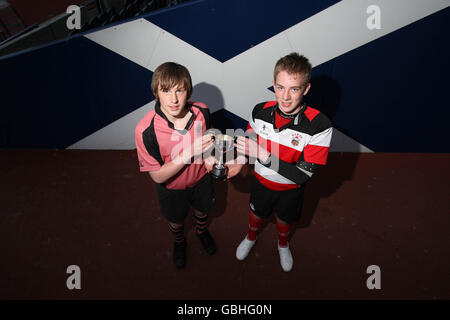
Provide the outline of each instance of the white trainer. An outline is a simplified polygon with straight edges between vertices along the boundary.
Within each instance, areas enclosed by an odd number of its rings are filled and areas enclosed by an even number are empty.
[[[289,272],[292,269],[293,265],[293,258],[291,252],[289,248],[289,244],[288,243],[286,247],[280,247],[278,243],[278,249],[280,257],[280,263],[282,267],[282,268],[285,272]]]
[[[251,249],[254,245],[256,242],[256,240],[252,241],[248,240],[246,235],[246,238],[241,242],[237,248],[236,253],[236,258],[239,260],[244,260],[248,255]]]

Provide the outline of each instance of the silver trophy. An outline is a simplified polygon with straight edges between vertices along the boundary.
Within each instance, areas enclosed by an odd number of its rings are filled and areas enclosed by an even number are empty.
[[[229,151],[234,150],[234,138],[231,136],[222,134],[214,135],[215,156],[217,163],[213,166],[213,170],[211,172],[213,178],[220,180],[226,179],[227,175],[227,167],[225,166],[225,162],[224,157]]]

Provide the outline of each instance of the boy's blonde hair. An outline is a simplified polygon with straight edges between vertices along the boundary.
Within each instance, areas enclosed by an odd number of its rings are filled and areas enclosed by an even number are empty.
[[[303,75],[305,79],[305,86],[310,80],[312,67],[309,61],[306,57],[295,52],[290,54],[283,57],[278,60],[275,66],[274,71],[274,81],[276,81],[276,78],[279,72],[286,71],[290,74],[295,74],[299,73]]]

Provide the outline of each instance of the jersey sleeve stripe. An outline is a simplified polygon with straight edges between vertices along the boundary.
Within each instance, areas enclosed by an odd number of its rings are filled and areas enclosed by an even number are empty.
[[[305,115],[309,120],[310,121],[312,121],[320,112],[316,109],[309,107],[308,106],[304,113]]]
[[[329,147],[331,142],[332,134],[332,127],[330,127],[316,134],[314,134],[309,142],[309,144],[317,146]]]
[[[156,135],[154,126],[155,118],[151,120],[150,126],[141,134],[142,139],[142,143],[138,144],[137,145],[141,171],[151,171],[158,170],[164,163],[160,153],[159,146]]]
[[[317,164],[321,165],[325,165],[327,161],[328,151],[329,153],[329,147],[318,146],[312,145],[308,145],[304,148],[303,152],[304,160],[308,162]]]
[[[139,164],[139,170],[142,172],[159,170],[161,165],[158,163],[156,159],[149,154],[148,153],[144,145],[143,138],[143,133],[137,131],[135,134],[135,141],[137,152]]]
[[[264,109],[271,107],[277,104],[277,101],[270,101],[266,103],[263,108]]]
[[[192,107],[198,108],[198,109],[203,116],[205,121],[206,127],[206,129],[210,129],[212,127],[210,111],[208,107],[204,104],[196,103],[197,104],[193,104]]]

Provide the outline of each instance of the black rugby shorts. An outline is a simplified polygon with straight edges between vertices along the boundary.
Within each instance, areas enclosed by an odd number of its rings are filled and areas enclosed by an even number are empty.
[[[294,189],[282,191],[277,191],[269,189],[262,185],[256,177],[254,177],[251,188],[250,201],[250,208],[254,213],[257,216],[261,218],[268,218],[274,210],[277,216],[282,220],[290,224],[296,222],[300,217],[302,209],[304,196],[304,186]]]
[[[183,224],[188,212],[190,206],[203,213],[209,213],[215,202],[215,196],[212,181],[210,174],[205,174],[205,176],[193,187],[181,190],[167,189],[161,184],[157,184],[157,190],[159,203],[161,211],[165,218],[170,222],[179,224]]]

